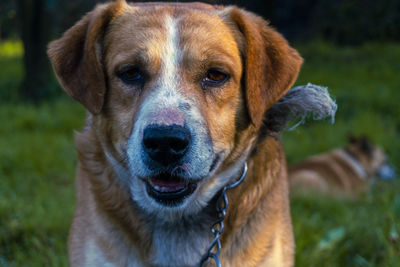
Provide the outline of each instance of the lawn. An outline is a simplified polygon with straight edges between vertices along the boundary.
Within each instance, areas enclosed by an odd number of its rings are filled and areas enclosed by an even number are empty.
[[[66,242],[74,205],[74,178],[76,155],[73,146],[73,131],[81,129],[86,111],[80,106],[65,96],[36,107],[18,102],[16,92],[21,76],[21,57],[22,51],[18,42],[8,42],[0,45],[0,162],[0,266],[67,266]],[[325,43],[295,44],[306,60],[297,84],[311,83],[328,86],[335,97],[339,106],[335,122],[332,126],[329,121],[315,122],[310,121],[291,132],[285,132],[283,138],[289,162],[295,162],[307,156],[345,145],[347,133],[366,134],[387,151],[390,160],[399,170],[400,164],[400,148],[398,141],[400,137],[400,44],[369,44],[359,47],[336,47]],[[293,222],[297,246],[296,266],[400,266],[400,194],[400,180],[393,182],[377,182],[367,194],[356,200],[340,200],[317,196],[294,195],[291,200]]]

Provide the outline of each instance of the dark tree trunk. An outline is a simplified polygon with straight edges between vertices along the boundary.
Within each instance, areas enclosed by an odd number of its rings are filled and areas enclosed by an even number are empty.
[[[20,24],[20,31],[24,47],[24,77],[20,87],[20,95],[23,99],[37,103],[42,99],[50,95],[51,91],[51,81],[52,79],[51,70],[46,53],[46,47],[51,35],[52,25],[51,14],[49,11],[48,3],[52,1],[42,0],[18,0],[18,9]]]

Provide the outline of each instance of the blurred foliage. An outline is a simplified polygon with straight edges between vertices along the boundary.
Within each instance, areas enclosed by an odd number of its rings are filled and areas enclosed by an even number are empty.
[[[50,26],[52,27],[52,35],[57,37],[61,35],[61,33],[74,24],[84,14],[93,8],[98,3],[105,2],[108,0],[46,0],[44,6],[50,10],[51,14],[50,14],[52,22]],[[20,22],[18,17],[17,6],[18,1],[12,0],[2,0],[0,3],[0,40],[20,37],[19,27]]]
[[[204,0],[203,2],[214,4],[224,4],[228,5],[235,4],[257,13],[266,18],[292,41],[299,41],[320,38],[341,44],[358,44],[371,41],[400,41],[400,0],[383,0],[379,1],[369,0],[305,0],[301,1],[291,0],[271,0],[267,1],[251,0]],[[106,2],[106,0],[45,0],[51,12],[53,36],[60,36],[63,31],[70,27],[84,14],[90,10],[98,3]],[[18,36],[18,21],[15,0],[2,0],[0,4],[0,36],[7,38]]]
[[[222,3],[231,4],[233,3],[246,8],[259,14],[271,21],[272,24],[289,39],[293,41],[304,41],[319,38],[339,44],[359,44],[372,41],[396,41],[400,40],[400,0],[384,0],[380,1],[370,0],[305,0],[301,1],[291,0],[272,0],[268,1],[244,0],[221,0]]]
[[[6,0],[2,0],[0,3],[0,41],[5,38],[9,39],[10,38],[16,38],[18,34],[17,35],[18,30],[17,26],[16,1]]]
[[[5,41],[0,43],[0,64],[1,68],[0,75],[0,102],[14,102],[18,100],[18,88],[22,79],[23,74],[22,63],[23,48],[21,41]]]
[[[309,37],[313,38],[317,37],[321,37],[328,41],[345,44],[359,44],[364,42],[373,40],[378,41],[400,41],[400,0],[383,0],[379,1],[371,0],[340,0],[336,1],[324,0],[318,0],[309,14],[308,23],[310,29]],[[298,32],[297,37],[301,38]]]
[[[17,59],[22,57],[23,55],[23,47],[21,42],[20,41],[12,40],[8,40],[3,42],[0,44],[0,57],[1,59],[6,58],[13,58]]]
[[[0,146],[0,266],[68,266],[66,244],[75,201],[74,177],[77,160],[73,143],[73,129],[78,130],[82,127],[85,115],[84,108],[67,97],[60,97],[39,106],[28,105],[9,99],[21,78],[21,59],[22,51],[20,42],[9,42],[0,44],[0,64],[2,68],[0,75]],[[315,122],[310,121],[291,132],[285,132],[283,138],[289,162],[295,162],[307,156],[345,145],[347,133],[365,134],[386,150],[390,161],[400,169],[400,152],[398,144],[400,137],[400,110],[398,106],[400,77],[400,45],[370,43],[357,47],[341,47],[321,42],[294,45],[306,59],[297,84],[301,85],[310,82],[329,87],[339,106],[335,124],[331,125],[329,121]],[[316,195],[294,195],[291,200],[293,223],[297,247],[296,266],[400,266],[400,195],[400,179],[392,183],[377,182],[368,193],[356,200],[338,200]]]

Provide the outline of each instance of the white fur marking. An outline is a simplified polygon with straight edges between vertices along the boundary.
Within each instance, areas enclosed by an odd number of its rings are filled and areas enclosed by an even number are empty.
[[[155,266],[166,266],[170,267],[177,266],[196,266],[200,261],[202,254],[206,251],[207,247],[212,240],[209,231],[209,225],[207,222],[206,224],[192,221],[188,225],[177,223],[173,226],[169,227],[164,226],[156,227],[153,236],[153,243],[155,252],[155,256],[152,262]]]
[[[162,67],[161,86],[165,91],[167,96],[178,88],[178,70],[179,62],[181,58],[179,47],[179,37],[177,29],[177,21],[171,17],[167,15],[165,23],[167,31],[167,38],[165,44],[165,48],[163,52],[162,60],[163,64]]]
[[[107,261],[103,255],[101,251],[96,245],[94,241],[95,240],[90,240],[86,247],[85,256],[86,254],[86,259],[84,267],[85,266],[101,266],[110,267],[115,266],[115,265]]]
[[[340,155],[342,157],[346,159],[356,172],[361,178],[366,179],[367,177],[368,176],[366,171],[359,161],[358,161],[346,153],[345,151],[341,150],[337,150],[336,153]]]

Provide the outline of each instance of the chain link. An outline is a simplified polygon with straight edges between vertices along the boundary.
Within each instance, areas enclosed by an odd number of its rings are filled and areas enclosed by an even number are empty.
[[[226,191],[234,188],[238,186],[244,179],[247,173],[247,162],[244,163],[242,174],[239,179],[234,182],[223,187],[217,200],[216,205],[217,217],[219,218],[211,225],[211,231],[214,236],[214,238],[209,247],[207,251],[203,256],[198,267],[202,267],[205,262],[210,259],[214,260],[216,266],[221,267],[221,264],[219,260],[219,255],[221,251],[221,242],[219,238],[223,232],[224,228],[224,224],[223,222],[226,216],[226,211],[229,204],[227,195]]]

